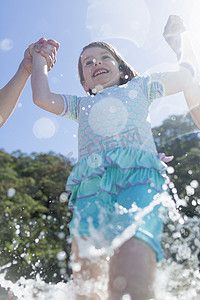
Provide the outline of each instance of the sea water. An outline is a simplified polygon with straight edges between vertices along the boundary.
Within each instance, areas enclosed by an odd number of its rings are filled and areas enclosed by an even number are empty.
[[[165,259],[158,263],[156,277],[154,287],[156,296],[156,300],[200,300],[200,274],[199,267],[200,239],[200,219],[197,217],[190,218],[179,214],[178,205],[184,204],[184,200],[177,200],[176,204],[169,195],[164,195],[158,199],[154,199],[153,204],[142,211],[138,211],[136,219],[136,224],[130,226],[123,232],[115,238],[111,244],[101,248],[87,241],[83,247],[84,251],[82,253],[83,257],[89,253],[91,256],[96,257],[106,254],[112,255],[115,249],[129,239],[144,216],[146,214],[153,209],[153,206],[158,205],[158,201],[162,201],[163,206],[168,210],[166,219],[166,210],[162,215],[163,221],[168,223],[166,225],[167,230],[165,230],[163,240],[163,247],[166,255]],[[34,300],[39,299],[65,300],[67,299],[71,300],[75,299],[75,294],[78,290],[78,287],[74,286],[72,278],[66,283],[61,282],[56,284],[47,284],[37,275],[35,279],[26,279],[22,277],[15,283],[5,279],[6,271],[12,263],[0,268],[0,278],[1,286],[10,291],[17,297],[12,299]],[[87,281],[84,287],[86,292],[94,291],[96,283]],[[105,293],[108,278],[104,275],[102,282],[98,282],[97,288],[102,287]],[[130,295],[124,295],[122,300],[131,300]],[[106,296],[102,296],[102,300],[108,299]],[[94,229],[91,225],[91,230],[94,235]]]

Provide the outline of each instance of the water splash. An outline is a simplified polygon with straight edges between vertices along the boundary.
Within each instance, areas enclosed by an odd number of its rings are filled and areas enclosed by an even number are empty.
[[[155,205],[162,200],[164,207],[168,209],[168,214],[162,214],[163,220],[166,224],[166,227],[163,238],[163,247],[165,251],[166,258],[158,264],[155,286],[156,300],[195,300],[199,299],[200,293],[200,275],[199,271],[200,241],[200,221],[198,217],[191,218],[181,215],[178,208],[185,203],[185,199],[180,199],[175,203],[169,195],[163,194],[163,197],[156,198],[152,205],[141,211],[134,207],[131,208],[137,213],[136,224],[130,226],[120,235],[113,239],[112,246],[108,245],[100,247],[100,240],[104,236],[97,235],[95,230],[92,226],[92,222],[90,222],[90,230],[92,235],[95,234],[96,240],[96,248],[93,242],[81,240],[84,251],[83,256],[90,254],[94,259],[104,254],[108,256],[112,255],[113,251],[128,239],[133,233],[137,226],[141,222],[143,217],[151,211]],[[1,286],[12,291],[19,300],[51,299],[54,300],[75,299],[75,294],[80,291],[73,283],[72,278],[66,283],[61,282],[57,284],[47,284],[37,275],[35,279],[26,279],[22,277],[15,283],[5,279],[6,271],[11,265],[11,262],[5,266],[0,268],[0,274]],[[88,282],[84,284],[85,294],[94,290],[94,282]],[[96,289],[105,289],[106,285],[106,277],[97,283]],[[58,259],[63,260],[65,253],[62,251],[58,253]],[[128,295],[124,295],[124,299],[130,299]],[[194,182],[195,187],[198,185]],[[170,188],[174,188],[173,184]],[[101,299],[106,300],[106,298]]]

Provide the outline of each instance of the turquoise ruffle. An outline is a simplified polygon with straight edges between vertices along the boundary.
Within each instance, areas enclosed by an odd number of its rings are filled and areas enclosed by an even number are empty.
[[[91,196],[96,194],[100,190],[104,191],[112,195],[116,195],[123,189],[140,184],[145,184],[150,183],[151,187],[161,193],[163,184],[165,183],[167,178],[166,173],[166,165],[159,160],[157,156],[151,153],[134,148],[126,148],[120,148],[94,153],[78,162],[73,169],[68,179],[66,186],[66,190],[71,193],[69,206],[72,208],[74,200]]]

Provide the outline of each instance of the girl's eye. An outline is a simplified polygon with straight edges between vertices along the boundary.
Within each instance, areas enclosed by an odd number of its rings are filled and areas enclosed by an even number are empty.
[[[92,60],[88,61],[84,64],[87,66],[91,65],[93,62]]]
[[[107,55],[105,55],[101,58],[106,59],[110,57]]]

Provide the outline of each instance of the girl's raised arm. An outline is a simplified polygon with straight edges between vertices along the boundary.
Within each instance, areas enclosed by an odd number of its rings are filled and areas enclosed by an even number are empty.
[[[33,99],[34,103],[41,108],[50,112],[54,113],[58,115],[62,113],[64,108],[64,104],[63,99],[59,94],[52,93],[50,90],[48,80],[48,69],[46,59],[36,52],[36,48],[33,54],[33,58],[32,73],[31,80]]]
[[[196,57],[191,43],[189,37],[183,35],[186,30],[186,28],[181,18],[177,16],[170,16],[164,30],[164,37],[167,42],[172,49],[176,53],[179,63],[179,71],[175,72],[162,73],[162,82],[165,89],[165,95],[170,95],[179,92],[183,91],[189,110],[194,121],[200,129],[200,86],[198,81],[199,69],[198,62]]]

